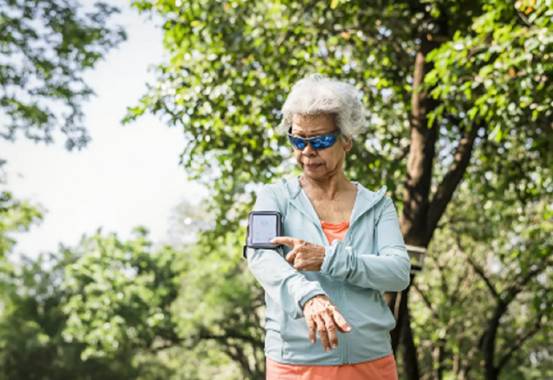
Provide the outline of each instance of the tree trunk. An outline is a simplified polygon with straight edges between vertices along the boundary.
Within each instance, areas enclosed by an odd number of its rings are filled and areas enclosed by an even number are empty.
[[[430,241],[441,217],[445,211],[468,166],[478,131],[481,125],[475,125],[470,128],[461,128],[462,133],[453,156],[453,161],[441,181],[437,184],[435,193],[431,191],[435,149],[439,131],[437,124],[428,127],[428,114],[439,105],[422,90],[425,75],[432,69],[431,63],[425,62],[427,54],[440,44],[428,37],[428,35],[420,36],[421,40],[420,50],[416,53],[413,75],[413,91],[411,99],[410,132],[410,144],[403,198],[403,208],[400,218],[400,226],[406,244],[427,248]],[[411,331],[408,310],[408,288],[403,291],[396,328],[392,332],[392,344],[395,353],[400,343],[405,344],[406,356],[409,360],[403,364],[410,380],[419,380],[417,354]],[[403,330],[408,330],[404,337]],[[415,280],[412,275],[411,282]]]
[[[403,210],[400,220],[401,231],[407,244],[423,247],[427,247],[429,234],[427,230],[426,216],[428,212],[433,160],[435,153],[435,146],[437,135],[437,126],[427,128],[427,113],[433,109],[436,105],[432,99],[428,98],[421,88],[425,74],[432,68],[425,61],[426,54],[434,48],[435,44],[425,40],[416,56],[413,81],[412,107],[410,121],[410,148],[407,167],[407,176],[403,200]],[[400,341],[404,344],[404,360],[405,372],[409,380],[419,380],[417,352],[413,340],[408,311],[408,296],[410,286],[402,292],[398,320],[395,328],[392,332],[392,343],[394,352],[397,352]],[[412,275],[411,282],[415,279]]]
[[[407,165],[407,175],[403,200],[403,210],[400,220],[401,229],[407,244],[426,247],[428,243],[428,235],[426,219],[429,207],[429,200],[435,150],[435,145],[437,138],[437,126],[428,127],[427,113],[436,107],[435,101],[429,99],[422,89],[425,74],[432,68],[425,61],[426,54],[433,48],[434,44],[427,43],[422,45],[421,49],[416,55],[413,79],[413,91],[411,103],[410,132],[410,147]]]
[[[485,378],[487,380],[497,380],[499,373],[498,368],[494,365],[495,359],[495,348],[497,331],[499,327],[501,317],[506,311],[506,306],[500,302],[497,307],[492,318],[489,322],[486,331],[483,336],[482,343],[482,349],[484,358]]]
[[[401,342],[403,346],[403,361],[405,373],[407,380],[419,380],[420,376],[416,346],[415,347],[410,321],[409,306],[407,298],[409,292],[406,292],[405,310],[404,313],[406,317],[404,317],[401,338]]]

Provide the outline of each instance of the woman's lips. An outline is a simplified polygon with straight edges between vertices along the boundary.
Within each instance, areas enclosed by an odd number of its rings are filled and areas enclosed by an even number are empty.
[[[316,163],[318,164],[303,164],[307,167],[311,169],[313,169],[322,165],[321,163]]]

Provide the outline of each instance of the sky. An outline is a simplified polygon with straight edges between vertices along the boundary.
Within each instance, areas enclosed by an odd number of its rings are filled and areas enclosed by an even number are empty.
[[[115,232],[123,239],[129,237],[134,226],[141,225],[148,228],[153,241],[160,242],[168,239],[172,211],[184,200],[197,205],[205,192],[198,184],[186,182],[185,169],[177,164],[185,142],[182,131],[164,125],[153,116],[147,115],[128,125],[122,126],[120,122],[126,111],[126,107],[134,105],[146,89],[146,83],[153,78],[151,66],[162,61],[162,33],[159,24],[140,15],[128,5],[128,0],[110,1],[122,9],[122,13],[112,19],[126,28],[128,39],[113,50],[91,71],[86,73],[85,80],[97,94],[83,105],[85,124],[93,140],[81,151],[70,152],[64,149],[62,137],[51,145],[38,144],[19,138],[14,144],[0,139],[1,157],[7,160],[5,167],[7,183],[1,187],[13,192],[16,198],[27,200],[45,210],[43,223],[34,226],[27,232],[12,234],[17,240],[14,254],[35,257],[40,253],[57,251],[59,243],[71,246],[76,245],[83,234],[93,235],[100,226],[103,232]]]

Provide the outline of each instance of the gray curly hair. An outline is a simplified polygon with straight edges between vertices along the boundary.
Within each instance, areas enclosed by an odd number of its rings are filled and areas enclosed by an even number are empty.
[[[295,83],[282,108],[282,120],[277,129],[283,133],[287,133],[292,125],[292,118],[294,114],[309,115],[323,114],[326,113],[335,115],[337,127],[344,136],[353,138],[362,132],[367,126],[365,115],[366,111],[361,100],[362,93],[352,85],[348,83],[333,79],[320,74],[311,74]]]

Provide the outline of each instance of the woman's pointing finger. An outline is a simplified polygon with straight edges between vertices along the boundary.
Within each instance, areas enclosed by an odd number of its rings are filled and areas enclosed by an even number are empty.
[[[280,237],[276,237],[271,240],[271,243],[276,244],[280,244],[285,245],[289,247],[294,247],[295,241],[298,240],[291,237],[283,236],[278,236]]]

